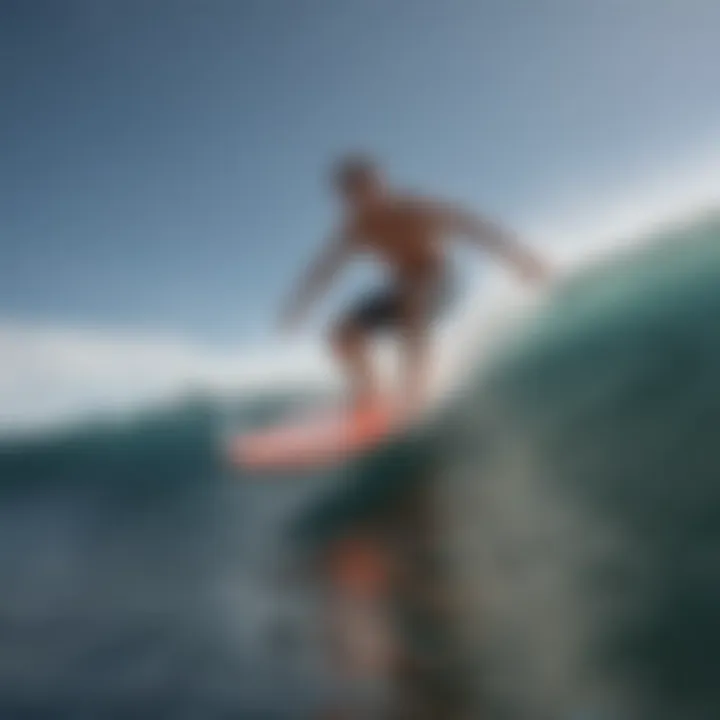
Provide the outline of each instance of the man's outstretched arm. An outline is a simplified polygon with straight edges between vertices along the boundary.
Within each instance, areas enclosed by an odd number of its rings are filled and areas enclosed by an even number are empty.
[[[339,236],[332,240],[319,255],[303,277],[295,291],[290,297],[281,314],[281,324],[284,329],[290,330],[297,326],[303,319],[310,307],[328,287],[333,279],[348,259],[352,250],[351,244],[345,236]]]
[[[451,206],[438,206],[434,209],[437,220],[446,232],[464,237],[484,249],[497,255],[513,268],[525,279],[531,281],[541,281],[549,279],[551,272],[546,262],[523,244],[515,234],[493,221]]]

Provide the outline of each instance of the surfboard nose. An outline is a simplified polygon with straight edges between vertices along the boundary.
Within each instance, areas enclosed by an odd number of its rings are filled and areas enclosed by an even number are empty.
[[[249,433],[232,439],[229,448],[229,457],[232,464],[241,468],[257,470],[283,470],[320,468],[339,462],[346,458],[371,449],[401,426],[401,417],[395,406],[389,402],[378,402],[351,410],[340,406],[319,417],[296,419],[286,425]]]

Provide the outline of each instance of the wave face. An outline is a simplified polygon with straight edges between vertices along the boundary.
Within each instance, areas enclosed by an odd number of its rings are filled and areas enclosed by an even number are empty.
[[[476,664],[477,701],[486,718],[611,718],[697,720],[720,716],[720,641],[720,452],[718,441],[720,414],[720,218],[707,217],[685,227],[666,230],[642,250],[577,277],[560,291],[463,398],[449,435],[444,498],[450,519],[448,541],[464,608],[463,631]]]

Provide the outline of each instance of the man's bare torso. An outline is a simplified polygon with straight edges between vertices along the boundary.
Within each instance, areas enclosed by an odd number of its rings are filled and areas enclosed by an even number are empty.
[[[359,213],[350,219],[348,234],[351,242],[357,250],[370,252],[387,265],[399,281],[420,282],[437,277],[443,269],[444,257],[440,242],[442,234],[441,225],[428,204],[414,198],[394,197],[371,209]]]

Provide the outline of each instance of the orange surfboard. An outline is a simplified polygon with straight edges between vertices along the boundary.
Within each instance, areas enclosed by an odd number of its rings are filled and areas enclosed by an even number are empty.
[[[235,465],[248,470],[281,470],[323,468],[373,448],[402,427],[405,423],[400,411],[390,401],[359,409],[350,410],[340,406],[319,415],[296,419],[286,424],[271,428],[249,432],[231,439],[229,450],[230,461]]]

